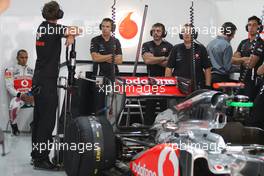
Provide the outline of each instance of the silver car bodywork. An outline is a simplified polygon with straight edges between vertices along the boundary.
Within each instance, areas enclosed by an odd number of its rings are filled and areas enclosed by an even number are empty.
[[[171,143],[177,146],[180,150],[181,175],[186,176],[198,175],[199,169],[208,169],[208,173],[199,175],[207,176],[205,174],[212,175],[255,176],[260,176],[264,175],[264,147],[260,141],[264,135],[263,130],[255,128],[250,128],[232,124],[234,122],[227,122],[227,117],[225,113],[227,109],[226,103],[230,97],[222,93],[215,91],[203,91],[195,93],[181,103],[176,105],[172,108],[160,113],[157,117],[153,129],[157,130],[156,143]],[[234,142],[229,143],[225,138],[225,134],[229,135]],[[233,133],[235,134],[236,130],[241,132],[232,137]],[[240,141],[247,141],[247,140],[251,143],[241,142]],[[243,136],[248,139],[243,139]],[[241,138],[240,140],[236,139]]]

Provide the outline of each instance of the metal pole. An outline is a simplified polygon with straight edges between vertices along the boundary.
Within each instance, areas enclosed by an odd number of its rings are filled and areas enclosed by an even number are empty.
[[[142,42],[144,29],[146,20],[147,13],[148,9],[148,5],[145,5],[143,17],[141,28],[139,40],[138,44],[137,49],[136,57],[134,66],[133,75],[134,76],[136,75],[138,62],[139,61],[140,53]]]

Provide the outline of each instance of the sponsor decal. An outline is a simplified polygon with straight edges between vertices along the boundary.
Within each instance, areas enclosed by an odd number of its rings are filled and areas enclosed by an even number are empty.
[[[179,150],[171,144],[160,144],[148,150],[138,158],[130,163],[130,167],[132,171],[135,176],[178,176],[180,172],[179,167],[179,160],[178,158],[179,154]]]

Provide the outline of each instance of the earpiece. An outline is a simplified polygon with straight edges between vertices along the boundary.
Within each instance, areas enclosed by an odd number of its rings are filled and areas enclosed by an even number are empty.
[[[195,29],[194,31],[194,39],[197,39],[198,37],[198,33]],[[183,34],[181,33],[179,33],[179,37],[182,41],[183,39]]]
[[[260,34],[263,30],[262,20],[256,16],[251,16],[253,17],[248,18],[248,22],[252,20],[256,20],[259,26],[258,31]],[[248,33],[248,23],[245,27],[245,28]]]
[[[102,23],[105,22],[110,22],[111,24],[111,32],[114,32],[116,28],[116,25],[115,25],[113,20],[109,18],[104,18],[100,24],[99,27],[100,30],[102,30]]]
[[[152,27],[152,29],[150,31],[150,36],[153,36],[153,28],[156,27],[161,27],[162,29],[162,36],[160,37],[165,38],[167,36],[167,32],[164,25],[161,23],[155,23]]]

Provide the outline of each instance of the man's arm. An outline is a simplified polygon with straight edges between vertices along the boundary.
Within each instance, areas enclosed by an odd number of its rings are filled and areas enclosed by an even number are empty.
[[[112,54],[104,55],[100,54],[96,52],[92,52],[91,55],[94,62],[111,62],[112,58]]]
[[[142,56],[145,63],[146,64],[160,64],[167,59],[165,58],[167,57],[161,56],[163,57],[156,57],[151,53],[147,52],[142,55],[144,56]]]
[[[6,88],[10,95],[15,96],[13,97],[18,96],[18,92],[19,93],[14,87],[14,82],[13,73],[12,69],[6,69],[5,72],[5,80]]]
[[[116,55],[115,59],[115,63],[119,65],[121,65],[123,61],[123,59],[122,55]]]
[[[205,78],[205,85],[207,86],[211,86],[211,67],[207,68],[204,70]]]
[[[120,65],[121,65],[123,61],[122,50],[121,44],[119,40],[118,39],[116,44],[115,59],[115,64]]]
[[[165,77],[172,77],[172,70],[174,69],[166,67],[165,73]]]
[[[241,53],[237,51],[236,51],[233,56],[232,59],[232,64],[238,65],[243,64],[244,64],[245,67],[246,65],[250,60],[250,57],[241,57]]]
[[[241,58],[241,53],[237,51],[233,54],[232,60],[232,64],[238,65],[243,64],[244,61],[242,57]]]
[[[115,58],[115,64],[120,65],[122,64],[123,60],[122,55],[116,55]],[[112,63],[112,56],[111,59],[110,59],[104,62],[111,63]]]
[[[81,35],[83,31],[83,30],[79,28],[76,26],[68,26],[67,28],[66,26],[65,34],[64,34],[66,38],[66,40],[65,45],[68,46],[74,43],[74,41],[75,37]]]
[[[259,75],[264,75],[264,64],[263,64],[258,68],[257,73]]]
[[[233,55],[232,60],[232,64],[239,65],[244,63],[246,59],[247,60],[249,60],[241,56],[242,47],[244,43],[244,41],[243,41],[241,42],[240,43],[236,51]]]
[[[249,58],[249,61],[244,64],[247,64],[248,62],[248,67],[251,69],[255,67],[259,60],[259,56],[253,55],[252,54]]]
[[[163,67],[166,67],[168,63],[168,60],[163,60],[165,61],[162,61],[159,65]]]

